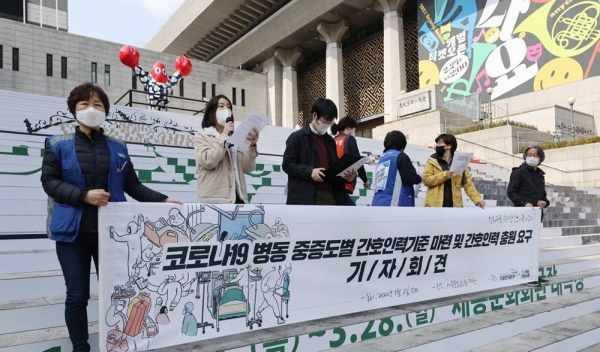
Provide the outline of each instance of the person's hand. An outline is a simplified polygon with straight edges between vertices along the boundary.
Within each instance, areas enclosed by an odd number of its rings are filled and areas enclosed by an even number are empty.
[[[167,203],[169,203],[181,205],[184,203],[180,201],[175,199],[168,198],[164,201]]]
[[[251,142],[251,146],[256,146],[257,142],[259,138],[259,133],[256,129],[252,129],[254,130],[248,134],[247,139],[248,140]]]
[[[369,189],[368,188],[370,184],[368,180],[364,182],[363,185],[365,189]]]
[[[92,189],[87,192],[84,198],[84,202],[91,205],[98,206],[103,206],[107,205],[109,200],[110,194],[102,189]]]
[[[533,208],[533,205],[530,203],[528,203],[524,206],[526,207]]]
[[[482,209],[484,209],[485,205],[486,205],[485,201],[481,200],[482,201],[479,201],[476,205]]]
[[[351,182],[355,179],[357,174],[356,170],[349,170],[345,173],[344,173],[343,177],[347,182]]]
[[[547,205],[547,203],[545,201],[541,200],[537,202],[537,206],[541,208],[545,208]]]
[[[454,176],[454,172],[451,171],[447,171],[446,174],[446,179],[449,179]]]
[[[233,132],[235,127],[234,126],[234,122],[227,122],[224,127],[224,129],[223,133],[228,134],[231,132]]]
[[[326,169],[322,168],[314,168],[311,174],[311,177],[314,181],[319,182],[323,182],[323,177],[325,176],[323,172]]]

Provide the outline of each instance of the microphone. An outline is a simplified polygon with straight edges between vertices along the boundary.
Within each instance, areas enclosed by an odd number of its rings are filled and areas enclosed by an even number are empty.
[[[226,119],[226,123],[233,122],[234,122],[233,116],[231,116]],[[233,131],[230,131],[229,134],[230,137],[233,133]]]

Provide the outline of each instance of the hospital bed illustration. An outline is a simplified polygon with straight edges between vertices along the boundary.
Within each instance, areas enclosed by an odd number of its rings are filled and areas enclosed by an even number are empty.
[[[205,205],[208,207],[216,211],[219,215],[219,230],[220,234],[227,233],[227,240],[241,240],[246,239],[251,241],[262,239],[270,232],[270,228],[264,222],[265,211],[263,206],[257,205],[255,209],[249,211],[245,210],[240,211],[241,205],[236,205],[234,211],[225,211],[213,205]]]
[[[192,217],[205,211],[204,205],[200,205],[200,208],[195,210],[190,211],[186,219],[186,226],[190,235],[190,242],[207,242],[211,239],[217,234],[219,229],[218,225],[209,223],[199,223],[195,225],[191,225],[191,221]]]
[[[233,279],[237,276],[237,270],[231,269],[221,272],[215,271],[212,275],[212,288],[209,293],[208,305],[208,309],[212,316],[216,321],[217,332],[220,332],[219,322],[223,320],[235,319],[245,317],[246,319],[249,311],[249,307],[246,296],[243,292],[242,287],[236,284],[226,282]]]

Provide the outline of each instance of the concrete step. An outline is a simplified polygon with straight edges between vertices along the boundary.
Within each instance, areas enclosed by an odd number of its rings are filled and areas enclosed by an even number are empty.
[[[600,343],[599,343],[597,344],[596,344],[581,350],[580,352],[596,352],[600,351]],[[559,352],[558,350],[557,352]]]
[[[52,297],[64,295],[66,291],[64,279],[61,270],[54,271],[23,273],[4,275],[0,276],[0,287],[3,287],[0,291],[0,303],[4,302],[21,300],[34,299],[46,297]],[[94,269],[91,274],[90,287],[91,293],[98,294],[98,283]]]
[[[39,252],[31,251],[14,251],[0,254],[0,275],[27,272],[33,272],[55,270],[60,270],[60,265],[55,251],[45,250],[40,250]]]
[[[514,352],[539,351],[577,351],[591,346],[600,342],[600,310],[592,313],[556,323],[525,333],[471,350],[471,352],[498,352],[509,351]]]
[[[32,330],[44,329],[64,326],[64,307],[65,295],[61,296],[13,301],[0,303],[0,342],[5,334],[9,334]],[[88,307],[88,318],[90,322],[97,322],[99,313],[98,306],[98,295],[92,295]]]
[[[481,317],[473,316],[457,321],[443,323],[413,331],[370,340],[338,349],[335,351],[344,352],[373,351],[391,352],[411,350],[411,352],[442,351],[455,352],[472,350],[479,347],[512,337],[519,333],[528,332],[582,316],[588,315],[600,310],[600,287],[563,296],[560,300],[556,299],[528,304],[526,308],[519,308],[513,307],[492,312]],[[512,351],[510,348],[502,351]]]
[[[540,254],[539,261],[542,262],[562,259],[573,258],[584,256],[595,255],[600,254],[600,243],[594,243],[596,244],[576,245],[555,247],[551,248],[546,248],[540,249]]]
[[[550,248],[564,246],[579,245],[587,243],[593,238],[597,236],[600,237],[600,234],[595,234],[591,235],[581,235],[559,236],[544,236],[540,238],[540,248]]]
[[[49,239],[45,238],[43,239],[27,239],[5,240],[0,240],[0,254],[16,251],[22,251],[27,250],[31,251],[40,250],[55,250],[55,242]]]
[[[539,266],[539,275],[544,278],[555,277],[559,275],[566,275],[584,272],[587,271],[600,269],[600,255],[594,255],[590,256],[586,256],[545,262],[541,262]]]

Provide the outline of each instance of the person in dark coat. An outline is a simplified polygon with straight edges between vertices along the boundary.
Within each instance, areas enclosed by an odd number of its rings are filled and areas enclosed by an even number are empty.
[[[544,161],[545,157],[543,149],[537,145],[526,148],[523,154],[524,163],[518,167],[513,168],[507,190],[507,195],[515,207],[538,207],[542,209],[542,219],[543,217],[543,209],[547,208],[550,204],[545,187],[545,174],[538,166]],[[538,279],[538,281],[531,282],[526,285],[538,287],[542,285],[547,285],[549,281],[542,279]]]
[[[48,214],[47,229],[49,237],[56,242],[56,251],[66,283],[65,320],[74,351],[90,351],[87,312],[90,288],[90,272],[92,259],[98,273],[98,207],[106,205],[110,202],[119,202],[126,201],[125,192],[139,202],[160,202],[181,203],[149,188],[140,183],[130,159],[124,142],[104,135],[104,131],[100,127],[109,113],[109,101],[107,95],[97,84],[85,83],[73,89],[67,101],[68,110],[77,120],[79,124],[74,133],[49,137],[45,140],[45,153],[42,164],[41,182],[44,190],[48,196]]]
[[[314,103],[311,111],[312,119],[311,123],[303,128],[292,133],[287,139],[282,166],[284,172],[288,175],[287,196],[286,204],[305,205],[354,205],[345,188],[346,183],[352,183],[356,177],[356,171],[349,171],[343,177],[336,177],[332,182],[325,182],[323,171],[333,164],[337,160],[336,145],[334,139],[327,132],[337,117],[337,108],[332,100],[320,98]]]

